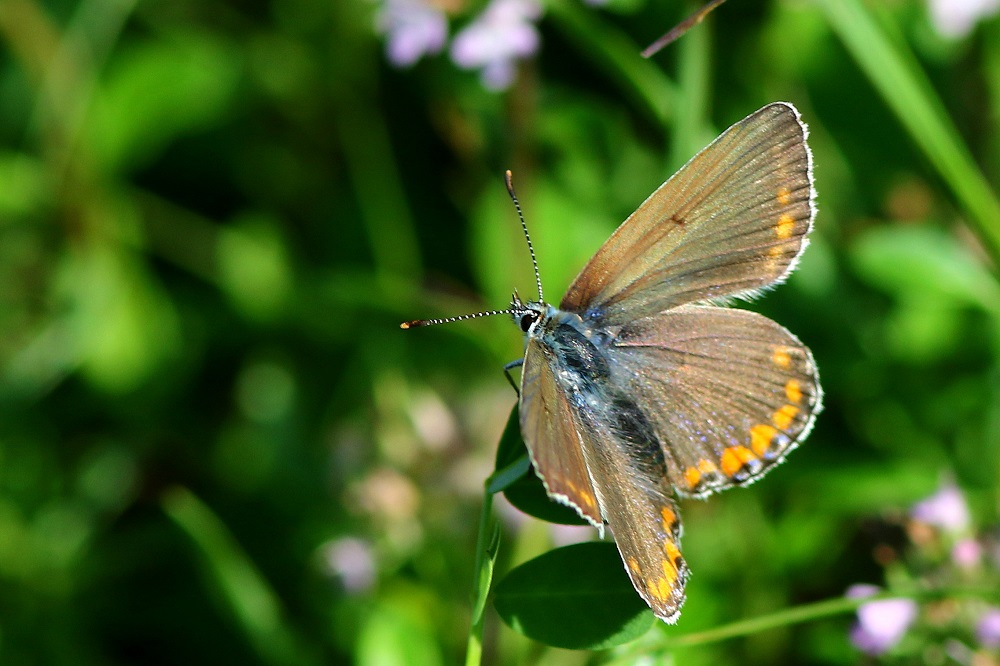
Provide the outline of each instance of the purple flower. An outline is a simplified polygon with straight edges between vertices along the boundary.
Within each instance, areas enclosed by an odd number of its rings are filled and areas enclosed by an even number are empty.
[[[981,617],[977,625],[976,633],[979,643],[984,647],[990,649],[996,649],[1000,648],[1000,608],[994,607],[990,607]]]
[[[966,36],[980,20],[987,18],[997,13],[1000,8],[1000,0],[929,0],[929,11],[932,24],[939,34],[945,37],[956,39]]]
[[[467,69],[480,69],[482,85],[491,90],[502,90],[510,86],[514,78],[516,61],[536,52],[539,42],[539,35],[533,22],[541,15],[541,7],[537,0],[491,0],[485,10],[455,36],[451,48],[451,57],[458,66]]]
[[[958,487],[951,481],[946,481],[935,494],[917,503],[911,510],[911,516],[916,520],[944,530],[956,533],[964,531],[970,524],[969,510],[964,497]]]
[[[407,67],[412,65],[424,55],[438,52],[442,49],[447,38],[448,26],[447,20],[443,12],[432,6],[425,0],[384,0],[376,15],[376,27],[378,31],[387,35],[386,49],[389,61],[399,67]]]
[[[852,629],[850,638],[852,643],[860,650],[870,655],[879,655],[894,647],[901,639],[917,616],[917,606],[914,601],[907,599],[883,599],[863,604],[857,610],[858,622]],[[875,585],[852,585],[845,594],[849,598],[862,598],[871,596],[881,591]]]

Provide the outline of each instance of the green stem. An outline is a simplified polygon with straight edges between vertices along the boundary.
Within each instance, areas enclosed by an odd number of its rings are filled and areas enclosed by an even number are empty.
[[[680,648],[699,646],[739,637],[756,634],[772,629],[794,625],[853,612],[862,605],[876,600],[905,598],[920,602],[948,598],[969,597],[995,601],[1000,594],[994,590],[957,586],[948,588],[917,588],[909,590],[888,590],[872,596],[861,598],[836,598],[787,609],[759,617],[739,621],[705,630],[659,640],[653,647],[646,643],[622,654],[614,663],[628,663],[640,652],[648,657],[654,654],[665,654]]]
[[[487,489],[484,493],[477,540],[473,587],[472,614],[466,653],[466,666],[477,666],[481,664],[486,602],[491,586],[496,555],[499,542],[499,526],[492,516],[493,494]]]

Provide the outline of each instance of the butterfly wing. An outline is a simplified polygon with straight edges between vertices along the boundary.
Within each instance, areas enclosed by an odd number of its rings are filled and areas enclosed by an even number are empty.
[[[570,379],[572,364],[567,364],[567,356],[555,353],[566,345],[567,330],[562,329],[550,335],[529,338],[523,370],[520,408],[522,431],[536,469],[551,496],[576,508],[580,514],[599,527],[608,521],[632,584],[658,617],[668,622],[675,622],[683,599],[688,570],[680,553],[681,524],[676,504],[672,501],[662,447],[644,414],[623,395],[607,392],[612,386],[592,381],[598,375],[587,372]],[[589,347],[590,352],[600,354],[596,348]]]
[[[671,497],[663,455],[650,455],[645,448],[650,444],[656,446],[655,440],[637,441],[630,439],[630,433],[636,433],[648,428],[648,423],[640,410],[619,404],[616,423],[609,420],[588,420],[585,414],[576,412],[581,439],[586,457],[594,462],[591,472],[602,512],[614,536],[615,542],[634,588],[650,607],[656,616],[669,623],[675,623],[685,598],[684,591],[689,571],[680,551],[682,529],[678,509]],[[645,426],[622,422],[629,420],[644,422]]]
[[[780,281],[791,271],[804,248],[814,215],[811,155],[806,143],[807,130],[792,104],[774,102],[732,126],[664,183],[620,226],[578,275],[561,302],[561,309],[579,313],[586,319],[607,326],[621,324],[686,303],[745,295]]]
[[[552,352],[535,339],[529,338],[522,371],[519,411],[521,431],[534,466],[540,477],[550,498],[572,507],[585,519],[602,531],[604,525],[584,455],[581,437],[569,403],[565,397],[563,388],[557,384],[550,359],[545,357]]]
[[[682,494],[701,496],[729,486],[750,483],[766,472],[807,436],[821,407],[821,392],[816,365],[809,350],[790,332],[764,316],[744,310],[688,304],[623,326],[607,353],[613,373],[612,382],[645,412],[664,447],[670,483]]]

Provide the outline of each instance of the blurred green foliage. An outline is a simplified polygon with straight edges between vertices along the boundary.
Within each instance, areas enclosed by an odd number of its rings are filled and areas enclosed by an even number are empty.
[[[378,1],[106,2],[0,0],[0,634],[3,664],[411,664],[455,663],[463,655],[470,614],[477,515],[494,450],[514,398],[500,368],[521,350],[520,334],[504,317],[401,333],[399,321],[505,306],[513,287],[533,296],[530,262],[500,175],[512,168],[552,302],[621,219],[719,130],[772,100],[793,101],[811,128],[820,210],[813,241],[793,279],[751,306],[775,318],[811,346],[819,363],[828,405],[808,442],[759,485],[684,505],[686,559],[693,572],[680,625],[652,630],[672,636],[839,595],[853,582],[883,583],[882,566],[903,546],[899,528],[906,509],[950,474],[967,492],[980,525],[997,524],[1000,478],[1000,219],[995,193],[1000,167],[1000,25],[994,17],[958,39],[936,33],[923,2],[868,3],[852,0],[730,2],[650,62],[637,53],[687,14],[694,5],[618,0],[598,8],[570,0],[545,1],[539,53],[521,62],[513,89],[493,93],[441,52],[402,70],[388,63],[375,22]],[[846,616],[675,651],[681,663],[853,663]],[[553,539],[590,538],[588,527],[556,531],[501,505],[500,572],[550,548]],[[487,663],[580,664],[589,655],[539,647],[508,630],[489,607],[484,652]],[[484,2],[441,2],[458,30]]]

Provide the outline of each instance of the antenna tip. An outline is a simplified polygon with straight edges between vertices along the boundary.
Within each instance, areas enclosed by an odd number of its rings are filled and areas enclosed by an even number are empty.
[[[419,323],[415,321],[411,321],[409,322],[404,322],[400,324],[400,328],[405,330],[413,327],[417,325]]]
[[[505,183],[508,190],[512,195],[513,193],[512,173],[509,169],[505,171]]]

